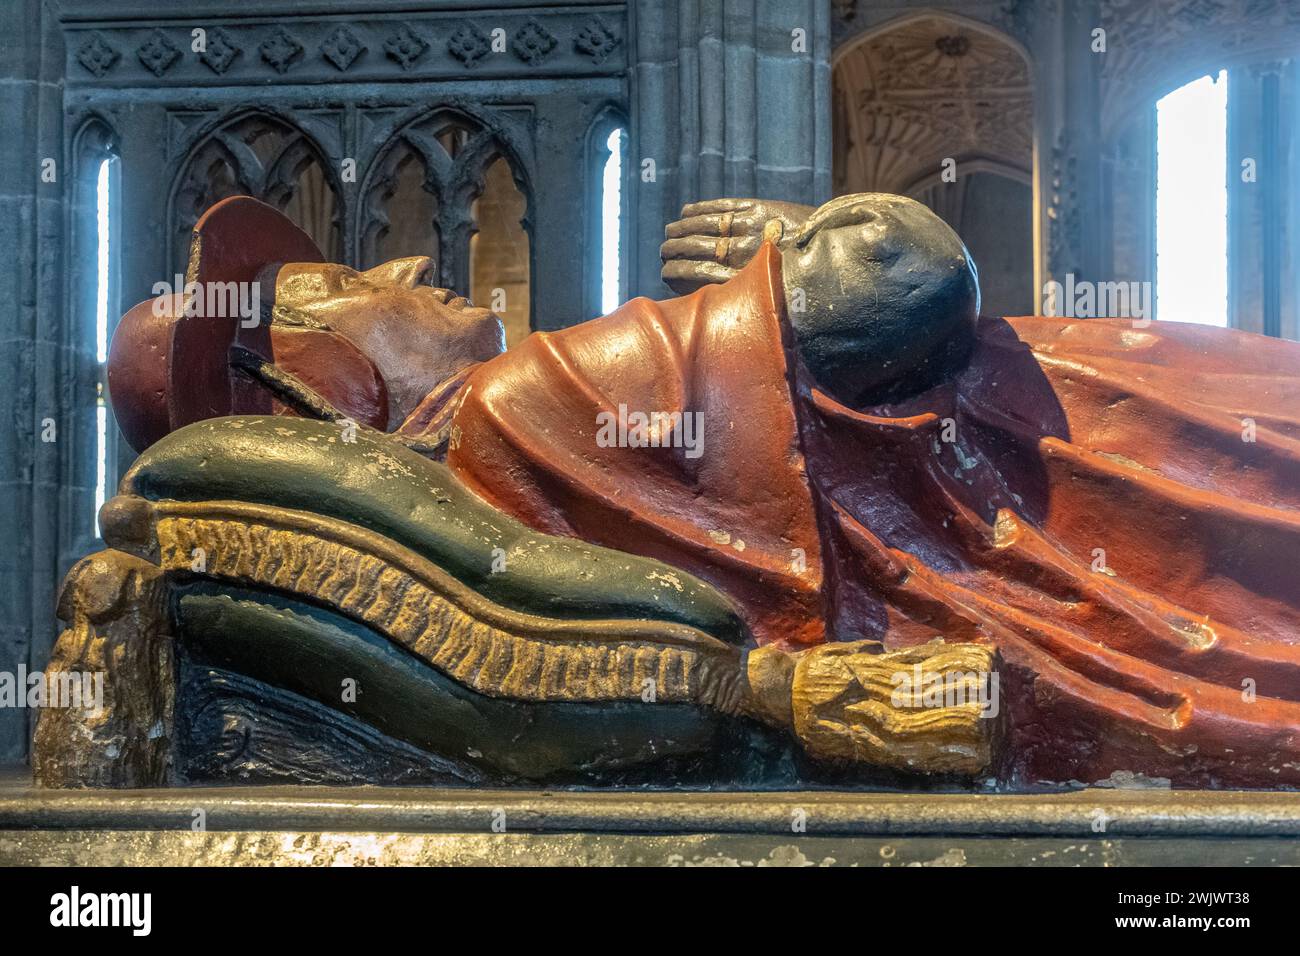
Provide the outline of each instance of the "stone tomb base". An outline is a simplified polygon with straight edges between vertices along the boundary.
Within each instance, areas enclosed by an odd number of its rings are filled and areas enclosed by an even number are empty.
[[[35,791],[24,772],[12,772],[0,784],[0,865],[834,865],[915,866],[1300,865],[1300,794],[1097,789],[1027,796],[818,792],[730,793],[564,792],[350,788],[197,788],[142,791]]]

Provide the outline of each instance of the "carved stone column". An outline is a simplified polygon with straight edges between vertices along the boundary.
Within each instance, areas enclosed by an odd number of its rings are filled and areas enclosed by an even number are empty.
[[[1077,280],[1104,280],[1101,237],[1107,233],[1103,207],[1101,138],[1100,77],[1102,60],[1108,53],[1094,52],[1094,31],[1103,25],[1099,0],[1079,0],[1065,4],[1059,15],[1043,23],[1036,47],[1040,87],[1037,115],[1041,222],[1039,247],[1038,292],[1049,279],[1063,281],[1066,274],[1073,273]],[[1113,38],[1106,37],[1107,49]]]
[[[676,218],[682,203],[728,195],[753,196],[816,204],[830,195],[830,11],[827,4],[813,0],[675,0],[666,4],[635,0],[632,11],[631,138],[633,241],[631,293],[659,298],[669,294],[659,280],[658,250],[666,223]],[[653,161],[653,180],[643,171],[647,160]]]
[[[21,665],[35,670],[44,664],[55,627],[53,615],[54,592],[63,561],[89,529],[76,527],[65,489],[86,484],[87,472],[77,472],[78,398],[82,397],[85,349],[70,336],[63,295],[67,275],[63,265],[65,206],[68,173],[62,141],[62,41],[51,5],[37,0],[14,0],[0,6],[0,28],[6,38],[0,49],[5,91],[0,108],[6,135],[0,143],[0,246],[6,250],[0,269],[0,300],[5,304],[0,326],[0,389],[6,397],[6,424],[0,431],[0,536],[6,543],[0,559],[0,670],[13,673]],[[30,711],[24,708],[0,708],[0,763],[25,759],[28,749]]]
[[[1296,164],[1297,110],[1300,76],[1296,61],[1275,61],[1229,71],[1228,150],[1227,168],[1229,248],[1229,324],[1252,332],[1294,338],[1300,334],[1297,324],[1297,293],[1300,289],[1294,236],[1298,225],[1293,171]]]

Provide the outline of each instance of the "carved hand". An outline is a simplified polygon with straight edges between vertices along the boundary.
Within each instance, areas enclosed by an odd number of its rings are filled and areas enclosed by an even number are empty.
[[[687,204],[682,208],[680,219],[669,224],[666,229],[667,240],[661,245],[662,279],[675,293],[686,294],[708,284],[725,282],[748,263],[760,247],[766,225],[773,220],[778,220],[785,235],[793,235],[815,208],[794,203],[753,199],[726,198]]]

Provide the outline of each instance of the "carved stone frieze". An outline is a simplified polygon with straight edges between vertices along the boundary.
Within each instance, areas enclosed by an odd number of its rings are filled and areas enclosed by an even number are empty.
[[[77,61],[88,71],[97,77],[103,77],[120,59],[120,53],[106,41],[98,32],[91,34],[76,50]]]
[[[409,70],[423,56],[429,45],[426,41],[408,26],[403,25],[385,42],[384,49],[388,56],[404,70]]]
[[[621,39],[600,17],[594,17],[584,25],[575,38],[575,48],[597,64],[603,63],[621,43]]]
[[[277,29],[260,44],[259,48],[263,60],[279,74],[284,74],[303,56],[304,48],[293,35],[282,27]]]
[[[346,22],[291,17],[280,23],[251,23],[240,19],[220,20],[208,26],[205,48],[192,50],[191,26],[156,26],[141,43],[139,29],[129,21],[68,28],[68,73],[72,82],[150,83],[165,76],[171,82],[265,83],[269,78],[290,74],[299,81],[330,81],[345,73],[354,80],[412,77],[461,76],[469,67],[505,75],[567,75],[575,71],[617,74],[626,64],[625,21],[605,10],[598,15],[579,9],[483,12],[470,20],[462,11],[406,16],[361,16]],[[137,51],[129,63],[120,55],[123,49]],[[370,49],[380,55],[363,56]]]
[[[489,38],[475,23],[469,22],[460,27],[448,39],[448,52],[468,68],[472,67],[481,59],[489,53],[491,48]]]
[[[535,66],[543,62],[556,46],[558,42],[553,34],[535,19],[530,19],[515,35],[511,44],[511,49],[519,59],[531,66]]]
[[[341,72],[345,72],[366,49],[366,48],[346,26],[339,26],[326,40],[320,47],[322,55]]]
[[[137,57],[144,66],[157,77],[161,77],[172,65],[180,55],[180,51],[174,43],[160,30],[155,30],[148,40],[143,43],[137,50]]]
[[[204,51],[200,55],[200,60],[219,76],[225,74],[230,66],[242,51],[224,30],[218,28],[209,32],[207,37]]]

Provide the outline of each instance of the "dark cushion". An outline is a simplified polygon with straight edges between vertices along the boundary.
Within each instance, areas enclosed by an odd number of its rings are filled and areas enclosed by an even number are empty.
[[[719,639],[738,644],[747,638],[745,627],[727,597],[706,583],[664,563],[565,538],[540,534],[492,507],[462,486],[445,466],[431,461],[377,432],[356,428],[354,442],[345,441],[341,425],[284,416],[247,416],[213,419],[189,425],[161,439],[142,454],[123,479],[120,492],[155,500],[233,500],[317,513],[368,528],[420,554],[490,600],[516,610],[560,618],[661,620],[693,626]],[[505,570],[493,573],[494,557],[504,557]]]

